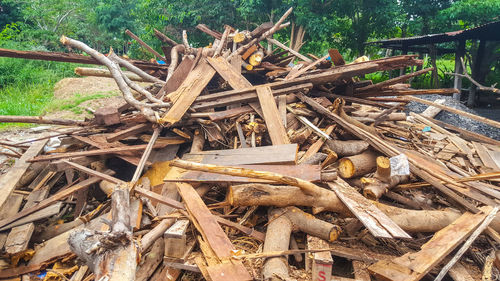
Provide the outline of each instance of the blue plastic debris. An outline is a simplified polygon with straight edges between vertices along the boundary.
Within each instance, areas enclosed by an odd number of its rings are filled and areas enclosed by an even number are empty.
[[[427,126],[423,128],[422,131],[423,132],[430,132],[431,131],[431,127],[429,126]]]

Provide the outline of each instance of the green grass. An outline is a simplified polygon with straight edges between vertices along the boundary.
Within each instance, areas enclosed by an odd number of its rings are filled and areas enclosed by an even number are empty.
[[[72,98],[61,100],[54,100],[47,104],[44,110],[48,112],[52,112],[62,110],[66,110],[71,111],[76,114],[83,114],[83,109],[79,107],[80,104],[87,101],[92,100],[111,97],[118,95],[116,94],[95,93],[97,94],[83,95],[79,94],[75,94]]]

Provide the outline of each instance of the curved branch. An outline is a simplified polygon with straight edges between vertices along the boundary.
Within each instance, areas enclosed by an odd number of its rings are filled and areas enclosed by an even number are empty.
[[[229,60],[234,56],[238,55],[242,53],[251,46],[259,42],[272,35],[277,31],[283,27],[290,25],[288,24],[282,25],[283,21],[290,15],[293,10],[293,7],[292,7],[288,9],[273,27],[264,33],[258,38],[253,39],[248,43],[240,47],[229,56],[228,59]]]
[[[109,54],[108,53],[108,58],[112,58],[114,60],[119,63],[119,65],[124,67],[130,71],[136,74],[140,77],[149,82],[165,84],[165,82],[155,77],[148,74],[139,68],[133,65],[133,64],[122,58],[117,55],[111,50]]]
[[[218,56],[221,52],[229,34],[231,28],[228,26],[226,26],[224,33],[223,33],[220,41],[218,45],[213,56],[214,57]]]
[[[169,66],[168,69],[166,81],[168,82],[169,78],[170,79],[174,72],[178,64],[179,60],[179,55],[180,53],[184,53],[186,50],[185,46],[180,44],[176,45],[171,49],[171,61]]]
[[[78,49],[88,54],[108,68],[122,94],[126,102],[130,104],[140,111],[145,116],[148,121],[156,123],[157,120],[153,110],[150,108],[148,108],[152,106],[138,101],[134,98],[124,79],[122,74],[118,66],[113,62],[105,56],[82,42],[67,37],[63,35],[60,39],[60,42],[64,45],[70,46]]]
[[[487,87],[482,85],[476,81],[469,75],[467,73],[466,68],[463,59],[464,58],[460,58],[462,66],[462,68],[464,71],[464,73],[463,74],[453,73],[446,72],[445,74],[466,78],[472,83],[480,90],[485,91],[489,91],[498,94],[500,94],[500,89],[493,87],[494,85],[491,87]]]

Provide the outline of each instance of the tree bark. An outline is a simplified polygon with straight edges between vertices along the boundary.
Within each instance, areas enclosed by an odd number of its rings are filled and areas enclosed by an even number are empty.
[[[369,145],[367,142],[359,140],[351,140],[347,141],[335,140],[327,140],[326,145],[332,150],[340,157],[356,155],[361,153],[367,149],[368,149]]]

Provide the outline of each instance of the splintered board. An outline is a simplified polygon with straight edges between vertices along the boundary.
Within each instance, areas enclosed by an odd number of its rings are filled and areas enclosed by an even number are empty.
[[[252,148],[244,148],[225,150],[202,151],[193,153],[185,154],[189,157],[193,158],[202,158],[201,163],[205,164],[228,165],[248,165],[269,164],[296,165],[298,146],[297,144],[287,144],[283,145],[264,146]]]
[[[419,280],[425,276],[429,271],[441,261],[473,232],[481,223],[489,212],[481,212],[476,214],[466,213],[449,225],[436,233],[429,241],[422,246],[420,251],[415,253],[408,253],[400,257],[393,259],[380,261],[370,266],[368,270],[378,278],[385,280],[399,281],[401,280],[414,281]]]
[[[301,166],[293,165],[235,165],[237,167],[259,171],[272,172],[288,176],[294,177],[313,182],[319,182],[321,179],[321,167],[318,165],[299,165]],[[250,183],[272,183],[272,181],[242,177],[211,173],[196,171],[190,171],[183,175],[181,179],[165,179],[165,181],[174,181],[197,182],[227,182]]]
[[[177,189],[184,201],[191,220],[195,226],[202,235],[203,239],[209,246],[211,250],[221,262],[216,264],[210,265],[206,269],[211,279],[215,281],[236,280],[252,280],[251,276],[240,261],[231,261],[232,252],[235,248],[217,221],[196,191],[191,185],[184,183],[177,183]]]
[[[373,236],[381,238],[404,238],[409,239],[413,238],[403,230],[385,214],[381,211],[367,199],[364,197],[356,190],[340,178],[335,181],[336,184],[328,183],[329,187],[334,191],[339,198],[346,206],[363,224],[370,232]]]

